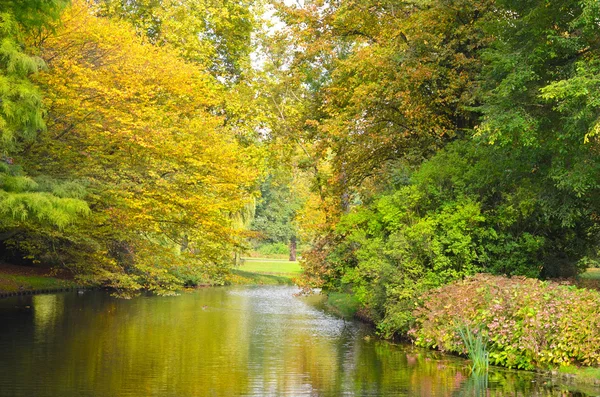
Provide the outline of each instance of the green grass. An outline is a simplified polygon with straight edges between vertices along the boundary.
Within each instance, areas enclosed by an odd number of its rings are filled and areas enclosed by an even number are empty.
[[[244,284],[249,285],[294,285],[293,279],[301,274],[302,270],[298,262],[290,262],[286,260],[262,258],[244,258],[241,265],[235,269],[233,269],[228,281],[229,284],[240,285]]]
[[[599,290],[600,292],[600,268],[590,268],[584,273],[579,275],[576,279],[575,283],[578,287]]]
[[[297,276],[302,273],[302,269],[297,261],[293,262],[287,260],[260,258],[244,258],[242,263],[238,269],[245,272],[250,272],[263,274],[284,275]]]
[[[4,274],[0,274],[0,293],[9,293],[23,291],[30,291],[50,289],[70,288],[74,288],[78,285],[72,281],[48,277],[38,276],[12,275]]]
[[[580,275],[581,278],[595,280],[600,280],[600,268],[589,268],[586,272]]]
[[[294,285],[291,275],[285,275],[263,274],[238,270],[232,270],[232,271],[228,278],[227,283],[233,285]]]

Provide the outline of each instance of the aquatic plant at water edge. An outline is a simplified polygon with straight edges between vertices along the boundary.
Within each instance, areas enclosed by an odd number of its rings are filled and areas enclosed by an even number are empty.
[[[487,372],[489,367],[489,361],[487,347],[487,338],[480,329],[472,329],[468,326],[463,324],[457,327],[457,331],[467,351],[469,357],[472,361],[472,372],[481,373]]]

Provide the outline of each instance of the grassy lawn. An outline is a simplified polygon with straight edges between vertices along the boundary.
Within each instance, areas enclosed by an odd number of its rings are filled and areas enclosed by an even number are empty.
[[[242,263],[238,268],[234,269],[228,281],[232,284],[238,285],[242,284],[261,285],[293,285],[293,279],[301,274],[302,270],[298,262],[293,262],[283,259],[255,258],[244,258]]]
[[[294,283],[291,275],[286,275],[264,274],[239,270],[233,270],[227,280],[229,284],[236,285],[293,285]]]
[[[585,273],[581,274],[576,278],[575,283],[578,287],[583,288],[594,289],[600,291],[600,268],[589,268]]]
[[[600,280],[600,268],[589,268],[586,272],[580,275],[581,278],[596,280]]]
[[[22,275],[0,274],[0,293],[9,293],[23,291],[43,290],[48,289],[73,288],[78,285],[72,281],[59,279],[50,277],[30,275]]]
[[[244,258],[243,263],[239,266],[239,270],[247,272],[266,274],[272,274],[277,275],[282,274],[294,276],[301,275],[302,269],[297,261],[293,262],[286,260],[278,259],[256,258]]]

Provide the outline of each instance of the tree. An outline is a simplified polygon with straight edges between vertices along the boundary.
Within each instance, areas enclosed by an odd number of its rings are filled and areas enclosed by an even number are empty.
[[[597,77],[600,48],[598,20],[600,11],[596,2],[575,0],[571,1],[530,2],[502,1],[498,3],[499,17],[488,22],[487,31],[497,39],[482,55],[485,63],[481,93],[483,119],[476,131],[480,139],[521,153],[530,160],[530,168],[539,189],[538,203],[544,215],[540,221],[557,226],[545,236],[563,253],[547,260],[544,275],[549,276],[562,275],[564,269],[573,269],[582,258],[595,256],[597,245],[594,241],[598,227],[596,214],[599,210],[598,191],[600,185],[596,133],[600,116],[600,108],[596,93],[599,81]]]
[[[48,224],[62,229],[90,211],[87,205],[82,199],[82,187],[68,181],[54,181],[48,178],[33,179],[25,173],[21,164],[13,158],[23,153],[46,127],[43,117],[43,110],[41,94],[30,78],[46,66],[42,59],[31,54],[24,41],[26,36],[34,35],[55,19],[64,6],[66,1],[4,1],[0,9],[0,105],[0,242],[4,242],[22,228],[29,224]]]
[[[323,193],[335,204],[311,251],[306,254],[305,281],[310,286],[355,292],[386,334],[408,330],[415,301],[423,291],[479,271],[546,278],[572,276],[597,259],[599,177],[597,139],[600,107],[597,99],[600,8],[596,2],[584,0],[560,1],[465,1],[349,2],[310,1],[301,6],[279,6],[280,14],[289,26],[290,58],[282,67],[281,75],[305,90],[297,102],[310,101],[314,104],[303,107],[295,138],[316,158],[332,166]]]
[[[334,181],[340,191],[336,194],[350,196],[366,179],[376,178],[385,165],[416,151],[427,157],[449,140],[462,135],[476,124],[477,114],[470,109],[477,102],[474,94],[481,63],[478,53],[488,40],[482,29],[481,22],[492,7],[490,1],[416,2],[368,2],[348,1],[333,3],[315,1],[306,3],[302,8],[281,6],[282,15],[295,39],[292,45],[296,55],[291,67],[309,87],[316,85],[318,109],[312,122],[320,138],[333,153]]]
[[[128,21],[134,26],[137,33],[155,45],[168,45],[176,49],[183,58],[197,63],[225,81],[232,82],[240,82],[241,75],[249,69],[252,35],[255,24],[255,15],[260,14],[260,6],[257,1],[189,0],[184,2],[173,0],[101,0],[98,5],[104,15],[115,17]]]
[[[183,61],[175,50],[142,43],[127,24],[96,16],[86,2],[74,1],[72,7],[65,11],[55,34],[47,34],[39,44],[50,69],[35,78],[46,93],[45,101],[48,111],[48,130],[20,159],[35,173],[65,176],[87,182],[92,216],[73,230],[58,236],[40,229],[30,231],[30,240],[57,247],[54,261],[62,262],[86,276],[123,291],[134,291],[144,288],[166,293],[182,282],[181,274],[192,272],[205,281],[220,282],[230,263],[232,251],[240,244],[244,236],[232,226],[232,216],[253,201],[254,184],[259,172],[259,152],[252,146],[242,148],[224,122],[221,109],[223,91],[213,78],[195,64]],[[46,251],[39,248],[34,253],[47,256]]]
[[[255,217],[251,225],[251,229],[260,233],[261,240],[271,243],[276,243],[283,242],[289,244],[289,261],[295,261],[297,248],[298,232],[295,220],[296,213],[300,206],[300,198],[294,194],[292,185],[293,181],[284,175],[279,175],[271,173],[262,184],[260,189],[261,193],[261,198],[256,208]]]

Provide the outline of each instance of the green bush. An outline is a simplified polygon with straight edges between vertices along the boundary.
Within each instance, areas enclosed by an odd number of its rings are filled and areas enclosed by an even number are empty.
[[[592,207],[579,211],[586,204],[584,199],[546,185],[540,171],[533,172],[537,159],[531,159],[528,152],[482,145],[475,142],[457,140],[414,169],[399,166],[396,170],[398,185],[366,200],[343,215],[332,232],[319,240],[310,251],[303,253],[307,285],[320,287],[327,291],[352,291],[384,337],[407,333],[415,319],[411,313],[425,292],[476,273],[547,278],[570,277],[584,270],[587,263],[597,256],[596,247],[600,230],[595,223]]]
[[[480,330],[488,341],[489,360],[491,364],[527,369],[560,365],[579,364],[591,366],[600,365],[600,292],[522,277],[508,277],[480,274],[431,291],[425,295],[424,300],[414,312],[416,323],[409,333],[417,345],[462,354],[468,353],[459,333],[461,325]]]

